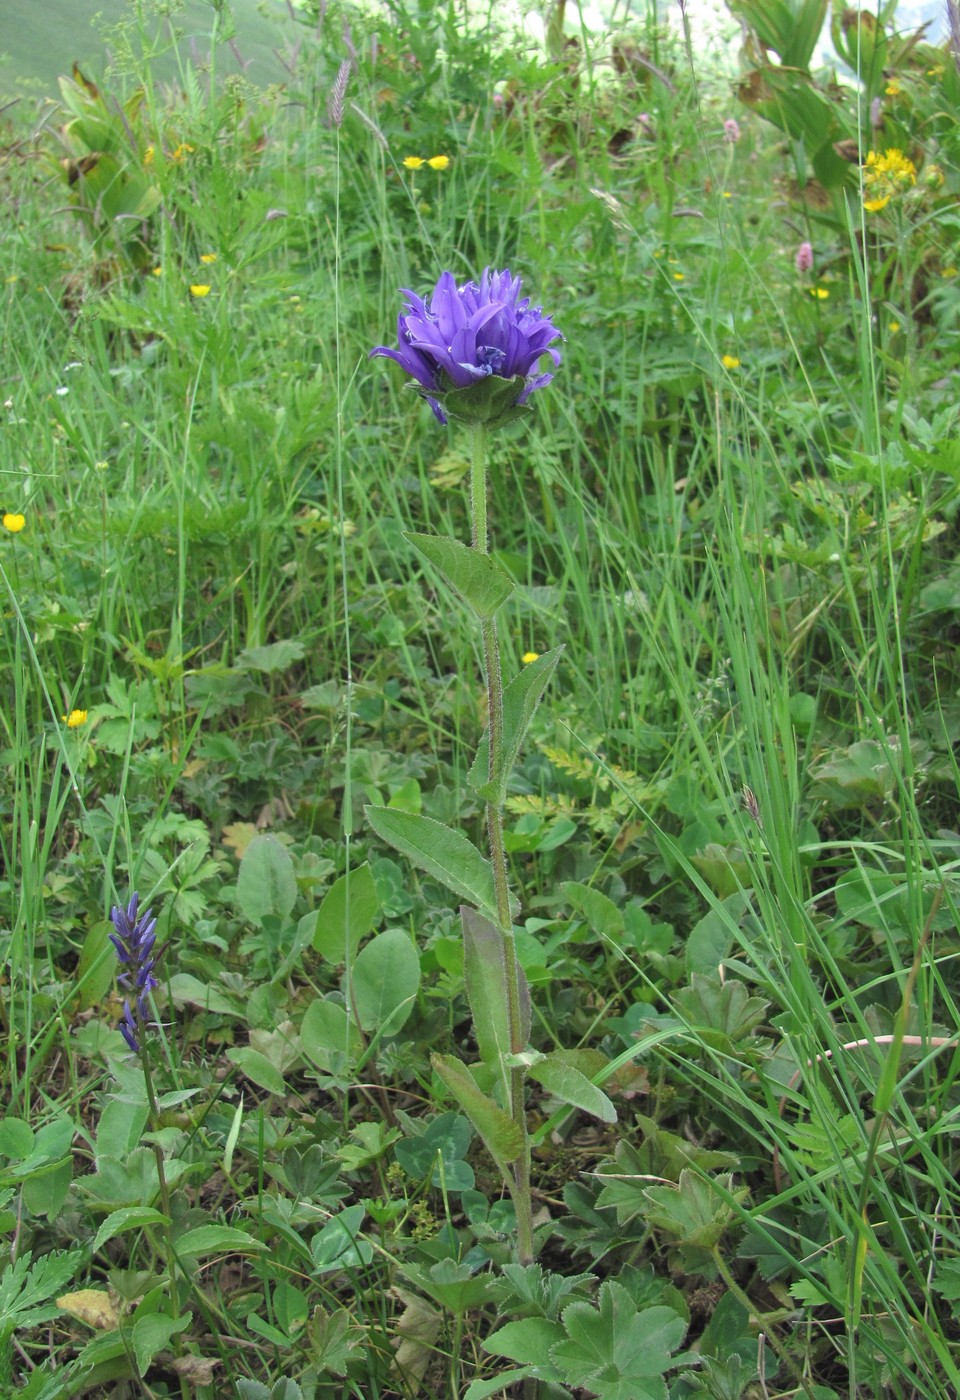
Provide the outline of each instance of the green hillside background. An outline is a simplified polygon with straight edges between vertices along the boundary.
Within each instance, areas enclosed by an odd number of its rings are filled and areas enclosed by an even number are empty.
[[[0,96],[8,100],[13,96],[55,94],[58,75],[69,72],[75,61],[91,70],[93,76],[101,75],[107,59],[106,34],[112,26],[131,16],[131,7],[123,0],[48,0],[41,6],[30,0],[4,0],[0,8]],[[260,85],[281,80],[284,69],[274,50],[283,45],[283,31],[292,36],[293,26],[288,22],[280,28],[261,13],[256,0],[233,0],[232,15],[236,31],[236,45],[250,81]],[[204,53],[208,48],[211,25],[211,5],[192,0],[174,22],[183,35],[182,51],[189,54],[193,38]],[[154,73],[163,80],[174,77],[175,62],[171,54],[156,60]],[[144,20],[144,36],[150,43],[163,33],[163,22],[151,15]],[[217,57],[224,71],[239,71],[240,64],[227,47]],[[281,21],[287,9],[276,0],[270,3]]]

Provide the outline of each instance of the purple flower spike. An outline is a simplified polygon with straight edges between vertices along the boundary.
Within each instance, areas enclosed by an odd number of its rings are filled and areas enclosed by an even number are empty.
[[[153,973],[158,954],[154,954],[157,921],[149,910],[138,916],[139,895],[135,892],[127,907],[113,907],[110,916],[115,932],[109,935],[122,967],[117,979],[124,988],[135,993],[133,1010],[129,997],[124,1003],[124,1013],[119,1028],[129,1048],[136,1054],[140,1049],[140,1035],[147,1022],[149,1010],[148,1000],[151,992],[159,984]]]
[[[471,281],[458,286],[451,272],[443,272],[427,303],[411,291],[402,289],[406,302],[398,318],[398,349],[378,346],[369,354],[394,359],[415,381],[440,423],[446,423],[449,415],[467,422],[495,425],[515,418],[531,394],[551,381],[553,374],[535,372],[544,354],[558,367],[562,356],[550,343],[563,338],[548,316],[520,295],[521,278],[487,268],[478,285]],[[476,389],[492,378],[515,382],[509,391],[492,384]]]

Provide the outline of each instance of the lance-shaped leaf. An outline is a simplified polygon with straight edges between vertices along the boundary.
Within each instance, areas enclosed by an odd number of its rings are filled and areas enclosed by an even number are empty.
[[[490,556],[452,539],[420,533],[404,532],[404,538],[440,572],[447,583],[470,607],[479,619],[490,619],[514,589],[513,581]]]
[[[616,1121],[616,1110],[607,1095],[595,1085],[582,1072],[569,1062],[563,1051],[549,1053],[529,1069],[529,1077],[537,1081],[551,1094],[568,1104],[581,1109],[604,1122],[611,1123]]]
[[[419,815],[381,807],[367,806],[365,812],[368,822],[379,837],[462,898],[469,900],[493,920],[497,920],[495,887],[491,865],[465,836],[432,819]]]
[[[461,906],[460,912],[464,939],[464,972],[466,990],[481,1060],[505,1078],[504,1058],[511,1050],[508,979],[503,935],[498,928],[468,906]],[[518,963],[520,1024],[517,1030],[520,1044],[525,1046],[529,1038],[531,1019],[529,990],[523,970]]]
[[[513,1119],[480,1089],[465,1065],[455,1057],[435,1054],[430,1057],[433,1067],[474,1127],[507,1183],[513,1179],[508,1165],[517,1159],[523,1151],[523,1139],[521,1129]]]
[[[499,759],[491,775],[489,768],[489,731],[485,731],[467,779],[483,799],[498,806],[505,800],[507,781],[516,762],[527,730],[547,684],[565,648],[561,646],[543,654],[535,661],[528,664],[507,686],[503,695],[503,730]]]

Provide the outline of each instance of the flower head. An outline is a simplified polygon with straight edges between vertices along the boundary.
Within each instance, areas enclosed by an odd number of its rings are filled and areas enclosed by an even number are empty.
[[[120,984],[134,994],[132,1009],[130,997],[125,1000],[120,1030],[129,1048],[136,1054],[140,1049],[140,1035],[147,1021],[149,1009],[148,1000],[150,993],[158,984],[153,972],[157,957],[153,952],[156,939],[156,921],[150,910],[138,915],[139,895],[135,892],[127,907],[113,907],[110,916],[115,932],[109,935],[123,968],[118,977]]]
[[[540,653],[532,651],[527,651],[522,655],[521,660],[522,664],[528,665],[539,659]]]
[[[423,158],[411,155],[404,158],[402,163],[404,167],[410,170],[417,170],[421,168],[425,162]]]
[[[739,358],[726,352],[721,358],[721,363],[724,368],[728,370],[733,370],[740,367],[741,363]]]
[[[73,729],[81,727],[87,722],[89,712],[85,709],[72,709],[63,719],[69,729]]]
[[[888,148],[882,155],[871,150],[866,157],[864,173],[864,208],[869,212],[878,212],[886,206],[892,197],[902,194],[916,184],[916,166],[898,148]]]
[[[190,289],[191,295],[197,298],[201,298],[205,297],[209,294],[211,289],[210,285],[204,284],[191,284]]]
[[[16,534],[20,532],[24,527],[26,523],[25,517],[22,513],[4,512],[2,519],[2,524],[4,529],[10,533]]]
[[[458,286],[451,272],[443,272],[427,303],[411,291],[402,289],[406,302],[398,318],[398,348],[376,347],[370,355],[392,358],[416,381],[441,424],[450,416],[466,422],[496,425],[517,417],[531,394],[551,381],[553,374],[535,372],[544,354],[558,367],[562,356],[550,343],[563,337],[540,307],[531,307],[529,297],[520,298],[521,278],[487,268],[478,283],[470,281]]]
[[[738,122],[733,118],[729,118],[724,121],[723,127],[725,140],[732,144],[736,143],[740,138],[741,133]]]
[[[799,245],[796,253],[795,260],[796,270],[801,274],[811,271],[813,267],[813,250],[812,245],[808,240]]]
[[[450,164],[450,158],[445,155],[437,155],[430,158],[427,162],[428,166],[435,171],[442,171],[447,169]]]

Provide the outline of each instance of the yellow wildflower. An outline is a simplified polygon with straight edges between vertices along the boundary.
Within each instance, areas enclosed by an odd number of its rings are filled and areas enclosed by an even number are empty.
[[[956,266],[951,265],[943,269],[942,276],[951,278],[957,276],[958,270]]]
[[[902,91],[900,83],[895,80],[891,80],[886,86],[884,90],[886,95],[889,97],[894,97],[899,95]]]
[[[72,709],[69,714],[62,717],[68,728],[73,729],[80,727],[86,723],[88,718],[88,711],[85,709]]]
[[[214,252],[212,253],[205,253],[200,255],[200,261],[205,264],[211,264],[216,262],[218,258],[218,254]]]
[[[428,160],[427,163],[432,170],[439,171],[446,170],[450,164],[450,160],[448,156],[444,155],[436,155]]]
[[[741,364],[740,359],[730,354],[723,354],[721,361],[723,367],[728,370],[733,370],[739,368]]]
[[[881,211],[893,196],[899,195],[916,184],[916,166],[897,148],[888,148],[882,155],[871,150],[866,157],[864,173],[864,186],[870,197],[864,199],[864,208],[871,213]]]
[[[159,277],[163,275],[163,271],[162,266],[158,265],[152,269],[152,276]]]
[[[685,274],[679,271],[675,271],[672,275],[674,280],[679,282],[684,280]]]
[[[202,298],[207,296],[211,289],[210,285],[200,284],[191,284],[190,289],[191,295],[198,298]]]
[[[402,162],[405,168],[416,171],[421,168],[425,162],[422,158],[415,156],[406,156]]]
[[[26,522],[23,514],[7,512],[3,514],[2,521],[3,528],[9,532],[15,534],[20,532],[24,527]]]
[[[828,299],[830,294],[828,289],[822,287],[810,288],[810,295],[817,299],[822,301]]]
[[[191,145],[187,143],[179,143],[170,156],[171,160],[178,163],[182,162],[185,155],[193,153],[195,148]]]
[[[730,191],[723,191],[721,196],[725,199],[732,199],[734,194]]]
[[[521,660],[524,665],[527,665],[539,659],[540,654],[533,651],[528,651],[523,654]]]
[[[145,150],[143,158],[143,163],[146,168],[153,165],[155,157],[155,147],[151,144]]]
[[[901,327],[899,321],[892,320],[888,326],[888,331],[890,334],[894,334],[898,333]]]
[[[890,196],[888,195],[881,198],[871,199],[864,201],[864,209],[870,213],[880,212],[889,202]]]

